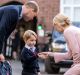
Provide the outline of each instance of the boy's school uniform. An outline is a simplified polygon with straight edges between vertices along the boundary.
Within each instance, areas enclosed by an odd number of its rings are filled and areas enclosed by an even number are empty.
[[[37,75],[38,72],[40,72],[39,67],[38,60],[37,51],[37,50],[34,46],[31,50],[31,48],[27,46],[25,46],[22,51],[21,54],[21,59],[23,70],[22,71],[22,75],[27,75],[25,74],[31,73],[28,75]]]

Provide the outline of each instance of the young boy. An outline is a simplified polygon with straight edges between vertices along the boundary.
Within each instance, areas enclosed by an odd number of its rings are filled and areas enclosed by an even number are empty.
[[[24,48],[22,50],[21,55],[21,59],[23,70],[22,71],[22,75],[40,75],[40,72],[38,63],[38,59],[36,58],[38,58],[37,53],[35,46],[37,38],[37,37],[36,33],[31,30],[27,30],[27,32],[26,30],[23,36],[23,37],[25,44]]]

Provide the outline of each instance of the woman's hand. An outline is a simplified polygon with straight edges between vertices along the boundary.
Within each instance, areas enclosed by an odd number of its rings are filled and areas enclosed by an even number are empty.
[[[42,53],[38,53],[38,56],[43,59],[47,59],[49,55],[50,52],[40,52]]]

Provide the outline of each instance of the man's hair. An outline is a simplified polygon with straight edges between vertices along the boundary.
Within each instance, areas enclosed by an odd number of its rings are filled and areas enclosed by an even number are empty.
[[[39,8],[38,4],[34,1],[27,1],[29,2],[25,3],[25,5],[35,10],[33,11],[35,12],[39,12]]]
[[[34,31],[30,30],[28,30],[24,32],[23,39],[25,43],[32,35],[35,36],[36,40],[37,39],[37,35]]]

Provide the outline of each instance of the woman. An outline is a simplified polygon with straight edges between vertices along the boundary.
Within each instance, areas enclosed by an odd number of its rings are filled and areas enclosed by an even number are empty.
[[[67,45],[68,45],[68,49],[69,49],[66,53],[62,53],[54,52],[55,53],[51,52],[43,52],[38,54],[38,56],[45,59],[49,56],[55,57],[54,58],[55,62],[57,63],[61,61],[66,59],[70,59],[73,58],[73,64],[71,68],[65,73],[63,74],[66,75],[80,75],[80,28],[78,28],[72,25],[68,17],[64,15],[60,14],[59,14],[55,16],[53,20],[53,25],[55,29],[59,32],[62,32],[66,41]]]

